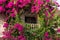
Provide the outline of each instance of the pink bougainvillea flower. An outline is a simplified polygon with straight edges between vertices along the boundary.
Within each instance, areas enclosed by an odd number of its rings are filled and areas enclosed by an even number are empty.
[[[38,0],[37,2],[39,6],[40,4],[40,7],[43,3],[43,1],[42,0]]]
[[[15,13],[11,13],[10,16],[13,18],[16,16]]]
[[[6,8],[11,8],[15,5],[14,4],[13,2],[9,2],[6,6]]]
[[[13,8],[10,15],[12,18],[16,16],[16,12],[15,8]]]
[[[3,12],[5,10],[1,5],[0,8],[0,12]]]
[[[4,3],[8,0],[2,0],[3,4]]]
[[[20,8],[22,8],[31,2],[31,0],[18,0],[16,3],[16,5]]]
[[[16,38],[12,38],[12,40],[19,40]]]
[[[50,0],[46,0],[46,2],[50,2]]]
[[[50,17],[51,21],[53,19],[54,15],[54,13],[52,13]]]
[[[48,17],[49,16],[47,11],[45,11],[45,16]]]
[[[49,9],[48,9],[50,13],[54,10],[54,7],[50,6]]]
[[[33,6],[31,7],[31,11],[33,14],[36,10],[35,11],[36,7],[37,6]]]
[[[22,5],[21,6],[24,4],[24,0],[18,0],[16,4],[18,5]]]
[[[5,21],[8,21],[9,17],[7,17],[6,16]]]
[[[21,3],[25,0],[17,0]]]
[[[20,35],[19,37],[18,35],[18,40],[26,40],[25,36],[24,35]]]
[[[12,38],[10,31],[4,31],[3,34],[4,35],[3,38]]]
[[[44,40],[50,40],[48,38],[44,38]]]
[[[34,4],[38,3],[37,2],[37,0],[34,0]]]
[[[27,4],[21,4],[17,6],[20,8],[22,8]]]
[[[51,38],[50,36],[49,40],[53,40],[52,36]]]
[[[49,9],[49,13],[50,12],[53,10]]]
[[[36,13],[38,13],[40,9],[40,7],[38,5],[36,8]]]
[[[17,0],[22,4],[27,4],[31,2],[31,0]]]
[[[0,0],[0,4],[3,4],[3,2],[4,1]]]
[[[49,5],[45,5],[46,10],[48,8],[49,10]]]
[[[21,38],[23,39],[19,39],[22,40],[26,40],[26,38]]]
[[[16,11],[14,7],[11,12],[14,13]]]
[[[12,10],[7,10],[6,13],[10,13],[11,11]]]
[[[25,36],[22,35],[18,36],[19,39],[24,38],[24,37]]]
[[[39,0],[34,0],[34,2],[31,8],[31,12],[34,13],[38,13],[41,8],[40,6],[44,3],[43,2]],[[36,5],[37,2],[38,5]]]
[[[31,3],[31,0],[26,0],[27,5],[29,3]]]
[[[21,8],[23,8],[26,4],[23,3],[18,6]]]
[[[34,0],[34,3],[32,4],[38,4],[38,6],[40,6],[44,3],[43,2],[42,0]]]
[[[49,33],[47,32],[45,32],[44,36],[44,40],[52,40],[52,37],[49,37]]]
[[[43,40],[52,40],[52,38],[46,38]]]
[[[7,28],[9,25],[6,21],[3,26],[3,27]]]
[[[32,6],[31,11],[33,13],[38,13],[40,9],[40,7],[38,6]]]
[[[20,30],[18,31],[23,31],[23,26],[21,24],[17,23],[14,25],[14,28]]]
[[[58,31],[56,32],[60,32],[60,28],[56,30]]]
[[[0,0],[0,4],[5,4],[3,3],[7,1],[5,0]]]
[[[49,33],[47,32],[45,32],[44,36],[47,37],[49,36]]]

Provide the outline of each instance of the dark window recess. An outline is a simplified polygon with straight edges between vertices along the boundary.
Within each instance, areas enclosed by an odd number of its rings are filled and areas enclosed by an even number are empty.
[[[35,17],[25,17],[25,22],[28,23],[35,23],[33,24],[37,23],[37,18]]]

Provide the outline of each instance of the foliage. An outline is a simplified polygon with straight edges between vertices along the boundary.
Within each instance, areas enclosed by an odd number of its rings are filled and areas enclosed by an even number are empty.
[[[13,1],[12,0],[1,0],[0,2],[2,3],[0,3],[0,13],[1,13],[6,16],[6,20],[5,20],[6,22],[4,23],[3,27],[5,27],[7,29],[3,32],[4,35],[3,38],[8,38],[12,40],[54,40],[53,37],[52,37],[53,35],[56,34],[56,31],[54,30],[54,28],[60,26],[59,20],[60,21],[60,19],[58,15],[55,15],[55,12],[57,8],[57,6],[60,6],[56,4],[56,2],[54,2],[52,3],[52,0],[17,0],[16,2],[14,0]],[[31,14],[31,15],[34,14],[35,15],[35,14],[38,14],[37,18],[38,17],[38,23],[40,26],[37,25],[37,26],[31,27],[31,24],[28,24],[28,23],[27,24],[25,22],[22,21],[22,19],[21,19],[21,15],[25,14],[25,13],[28,13]],[[55,6],[55,7],[52,7]],[[55,4],[53,5],[53,4]],[[27,14],[26,14],[27,15]]]

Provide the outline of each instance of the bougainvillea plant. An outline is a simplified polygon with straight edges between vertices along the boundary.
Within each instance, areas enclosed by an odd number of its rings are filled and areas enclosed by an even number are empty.
[[[53,3],[52,0],[0,0],[0,13],[6,17],[5,19],[5,23],[4,23],[3,27],[6,28],[4,32],[3,33],[4,36],[2,37],[5,39],[10,40],[8,39],[13,40],[58,40],[58,38],[56,38],[57,34],[58,31],[59,33],[59,30],[55,31],[57,30],[54,30],[54,27],[56,27],[60,26],[59,24],[60,24],[58,21],[60,20],[60,18],[57,16],[56,16],[55,12],[58,6],[59,6],[57,2],[54,1]],[[29,24],[24,23],[21,18],[21,15],[25,14],[27,12],[32,15],[33,14],[38,14],[38,18],[39,24],[41,26],[37,26],[36,28],[31,27],[31,25]],[[54,6],[55,6],[55,7],[54,8]]]

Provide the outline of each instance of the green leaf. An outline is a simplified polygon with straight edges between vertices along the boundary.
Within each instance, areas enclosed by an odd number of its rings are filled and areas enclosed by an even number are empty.
[[[53,28],[49,28],[51,34],[55,34],[56,32]]]

